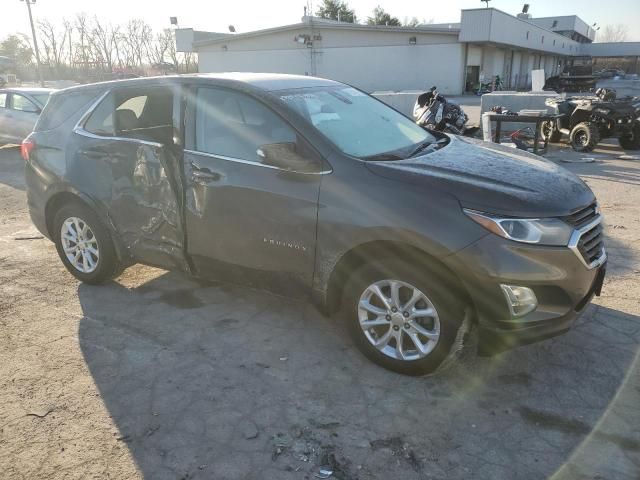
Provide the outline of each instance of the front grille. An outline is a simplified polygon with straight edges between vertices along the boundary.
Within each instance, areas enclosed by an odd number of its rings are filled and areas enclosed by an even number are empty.
[[[586,263],[589,265],[600,258],[603,248],[603,230],[601,224],[597,224],[589,230],[583,233],[578,242],[577,246],[580,253],[583,257]]]
[[[598,215],[597,205],[598,204],[594,203],[586,207],[582,208],[563,218],[563,220],[572,226],[578,228],[580,228],[595,219]]]

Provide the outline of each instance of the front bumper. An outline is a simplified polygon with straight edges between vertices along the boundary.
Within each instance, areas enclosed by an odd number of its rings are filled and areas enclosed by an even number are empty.
[[[606,253],[593,268],[587,267],[577,252],[565,247],[553,247],[530,245],[511,241],[489,234],[470,246],[445,259],[445,263],[458,274],[470,295],[476,310],[479,330],[479,345],[480,353],[488,354],[495,353],[520,345],[534,342],[566,332],[588,304],[594,295],[599,295],[606,266]],[[499,284],[517,285],[531,288],[539,301],[535,310],[519,318],[512,317]]]

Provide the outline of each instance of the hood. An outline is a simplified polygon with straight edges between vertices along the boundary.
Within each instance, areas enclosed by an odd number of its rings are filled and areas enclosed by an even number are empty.
[[[455,196],[463,207],[510,216],[537,217],[564,216],[595,201],[595,196],[588,186],[574,174],[550,161],[536,155],[497,144],[464,137],[450,136],[450,144],[430,154],[404,160],[368,163],[367,167],[375,174],[406,182],[428,184],[428,188],[439,190]]]

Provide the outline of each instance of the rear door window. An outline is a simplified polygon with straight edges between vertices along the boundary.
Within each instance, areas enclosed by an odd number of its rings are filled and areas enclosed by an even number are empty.
[[[128,110],[132,111],[135,115],[137,119],[141,118],[143,111],[147,102],[148,96],[144,95],[134,97],[130,98],[123,103],[117,107],[117,110]]]
[[[150,87],[146,89],[123,89],[110,92],[92,113],[84,125],[84,129],[91,133],[102,136],[114,136],[163,143],[169,143],[172,137],[173,93],[171,89],[166,87]]]
[[[7,94],[5,93],[0,93],[0,108],[4,108],[8,105],[6,105],[7,101]]]
[[[13,93],[12,98],[12,108],[15,110],[24,112],[35,113],[40,111],[39,107],[34,104],[31,100],[24,96],[19,94]]]

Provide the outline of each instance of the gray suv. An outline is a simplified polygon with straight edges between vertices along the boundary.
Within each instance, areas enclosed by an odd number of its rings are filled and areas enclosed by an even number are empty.
[[[480,352],[488,354],[563,333],[602,287],[606,259],[599,209],[592,191],[575,175],[542,158],[496,145],[425,130],[380,101],[348,85],[314,77],[241,73],[136,79],[75,87],[53,93],[32,134],[23,142],[30,215],[37,228],[55,243],[64,266],[81,281],[94,284],[109,281],[134,262],[183,271],[199,277],[238,282],[292,296],[310,297],[325,313],[343,317],[356,345],[367,357],[389,369],[408,374],[432,373],[457,348],[469,325],[478,328]]]

